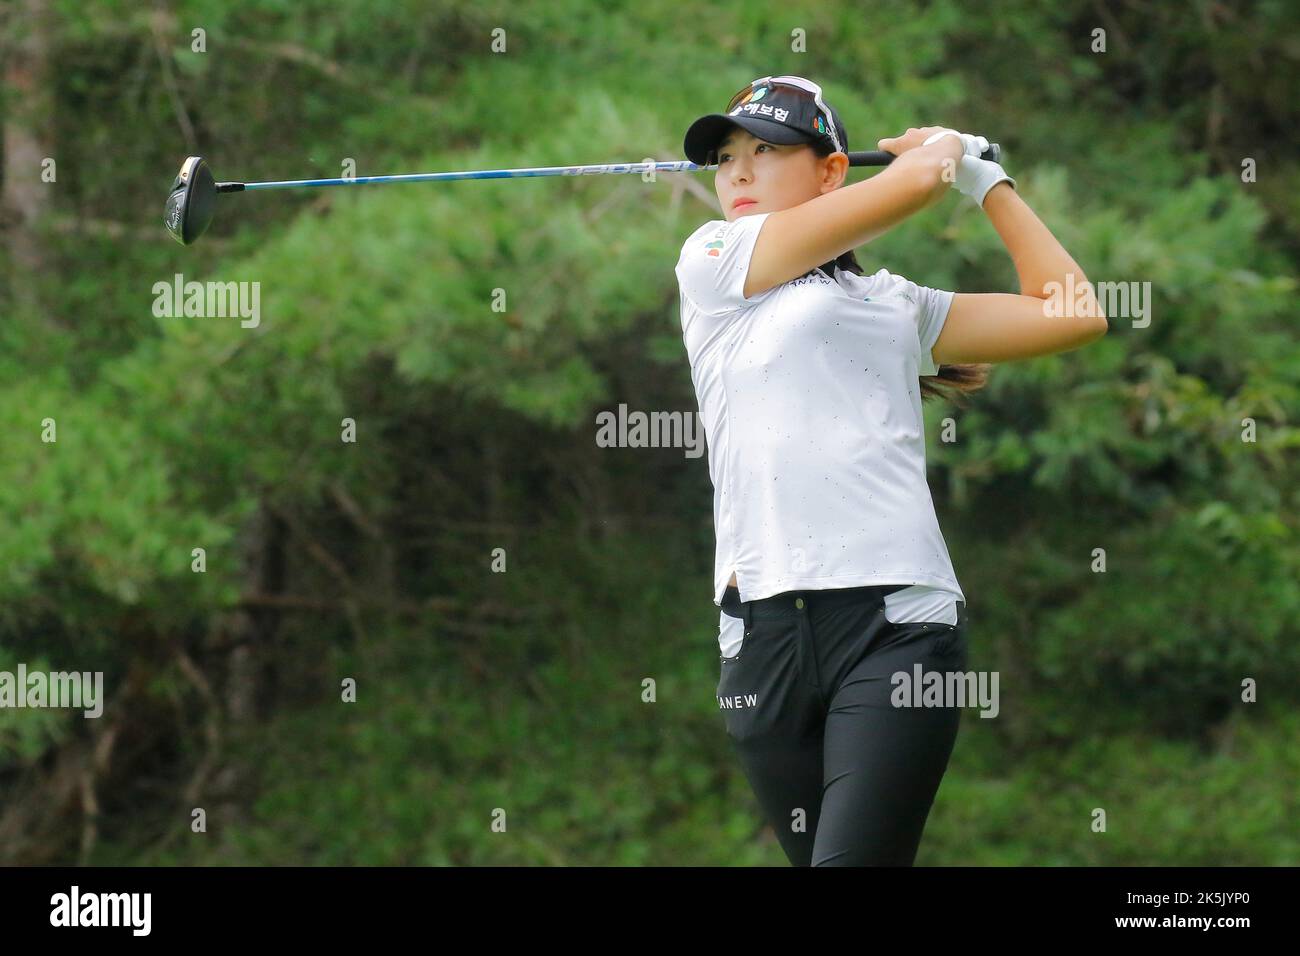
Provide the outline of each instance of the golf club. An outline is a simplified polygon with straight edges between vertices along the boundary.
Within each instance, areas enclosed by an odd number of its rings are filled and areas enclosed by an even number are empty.
[[[557,176],[657,172],[689,172],[715,170],[717,165],[703,166],[687,161],[628,163],[388,175],[344,178],[243,183],[235,182],[216,182],[204,158],[200,156],[190,156],[185,159],[173,184],[165,206],[165,225],[173,237],[184,245],[193,244],[207,229],[214,215],[217,194],[272,189],[342,186],[370,184]],[[850,166],[887,166],[897,157],[885,151],[861,151],[847,153]],[[980,158],[1000,163],[1000,146],[991,144]]]

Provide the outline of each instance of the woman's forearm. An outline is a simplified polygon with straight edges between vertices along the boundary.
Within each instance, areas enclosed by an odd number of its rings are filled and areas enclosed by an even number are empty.
[[[1073,287],[1072,301],[1080,301],[1079,290],[1089,283],[1084,272],[1051,232],[1008,182],[1001,182],[994,186],[984,198],[983,208],[1005,245],[1013,261],[1020,283],[1020,294],[1046,299],[1056,291],[1047,284],[1056,283],[1058,289]],[[1086,297],[1092,297],[1094,291],[1087,285]],[[1066,277],[1073,274],[1073,282]]]

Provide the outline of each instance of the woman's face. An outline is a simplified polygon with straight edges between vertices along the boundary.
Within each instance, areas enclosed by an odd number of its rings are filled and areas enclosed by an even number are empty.
[[[820,158],[809,144],[782,145],[768,142],[736,127],[718,147],[718,168],[715,173],[715,189],[727,222],[745,215],[776,211],[801,204],[841,185],[849,162],[843,152]],[[737,207],[733,204],[743,197],[756,201]]]

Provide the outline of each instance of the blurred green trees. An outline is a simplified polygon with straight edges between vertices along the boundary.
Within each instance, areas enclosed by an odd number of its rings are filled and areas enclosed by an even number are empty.
[[[222,196],[212,230],[193,248],[174,245],[160,223],[166,188],[185,154],[206,155],[218,179],[259,180],[399,172],[678,159],[684,128],[754,76],[794,71],[822,82],[860,150],[911,125],[948,124],[999,140],[1022,194],[1096,281],[1151,282],[1150,325],[1112,316],[1110,335],[1081,352],[999,366],[968,409],[927,408],[932,490],[971,614],[972,666],[1002,672],[1001,720],[967,716],[919,863],[1295,863],[1295,717],[1300,564],[1295,477],[1300,350],[1294,332],[1297,251],[1296,14],[1293,5],[998,4],[720,4],[683,11],[679,4],[196,2],[157,5],[23,1],[6,18],[5,138],[38,151],[6,152],[0,398],[0,665],[105,671],[111,705],[99,722],[52,712],[0,711],[0,860],[369,863],[783,863],[730,753],[714,704],[711,492],[705,463],[672,449],[597,449],[594,417],[604,407],[696,411],[680,330],[673,266],[684,237],[717,214],[710,173],[471,182]],[[858,252],[862,264],[961,292],[1015,290],[1013,267],[981,212],[955,196]],[[261,321],[153,317],[151,287],[174,276],[261,283]],[[1090,834],[1087,813],[1108,806],[1112,831]],[[207,838],[188,832],[194,805],[209,810]],[[357,704],[338,703],[342,678],[358,680]],[[54,183],[22,156],[55,159]],[[1242,680],[1257,681],[1260,704],[1241,703]],[[496,807],[510,815],[506,835],[488,829]],[[506,549],[508,573],[491,573],[494,548]]]

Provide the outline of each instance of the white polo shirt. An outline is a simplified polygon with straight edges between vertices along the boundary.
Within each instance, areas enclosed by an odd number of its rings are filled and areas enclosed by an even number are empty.
[[[835,268],[833,278],[819,268],[745,300],[742,291],[755,241],[770,212],[702,224],[684,243],[677,265],[683,334],[707,442],[716,538],[714,603],[720,606],[733,571],[742,602],[793,590],[846,588],[880,584],[912,585],[886,597],[886,618],[892,622],[936,621],[958,624],[956,600],[964,601],[938,524],[927,482],[919,375],[938,373],[930,352],[946,318],[954,293],[923,287],[883,269],[866,277]]]

